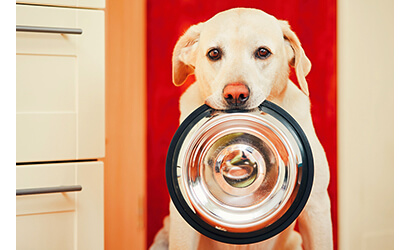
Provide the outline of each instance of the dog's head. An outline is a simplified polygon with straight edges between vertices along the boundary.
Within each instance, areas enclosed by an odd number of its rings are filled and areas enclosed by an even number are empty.
[[[255,108],[267,98],[280,96],[285,90],[289,75],[289,65],[294,66],[298,81],[303,92],[308,95],[308,88],[305,76],[309,73],[311,65],[302,48],[299,40],[286,21],[278,20],[262,11],[254,9],[236,8],[219,13],[208,21],[191,26],[178,41],[173,51],[173,83],[178,86],[183,84],[188,75],[195,74],[201,92],[206,103],[216,109],[230,109],[234,108],[247,109]]]

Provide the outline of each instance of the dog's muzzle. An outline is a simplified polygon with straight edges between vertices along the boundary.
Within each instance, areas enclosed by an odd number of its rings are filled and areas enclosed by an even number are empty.
[[[249,99],[250,93],[249,87],[242,83],[232,83],[227,85],[226,85],[223,90],[223,94],[225,102],[231,107],[233,107],[244,106],[248,99]]]
[[[168,151],[166,166],[166,174],[168,189],[174,205],[185,220],[199,232],[215,240],[227,243],[248,244],[264,240],[278,234],[292,224],[304,207],[309,197],[313,182],[313,158],[307,138],[301,128],[291,116],[275,104],[265,101],[257,109],[245,111],[241,110],[218,111],[204,105],[195,110],[179,127],[173,138]]]

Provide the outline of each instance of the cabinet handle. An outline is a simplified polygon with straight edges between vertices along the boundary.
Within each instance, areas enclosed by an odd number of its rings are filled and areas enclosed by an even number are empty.
[[[81,35],[83,31],[81,30],[83,29],[75,28],[62,28],[48,27],[28,26],[23,26],[17,25],[16,27],[16,31],[25,32],[30,32],[49,33],[69,34],[72,34]]]
[[[69,192],[77,192],[82,190],[82,186],[80,185],[74,185],[70,186],[66,186],[46,187],[36,188],[18,189],[16,190],[16,194],[17,196],[26,195],[48,194],[49,193]]]

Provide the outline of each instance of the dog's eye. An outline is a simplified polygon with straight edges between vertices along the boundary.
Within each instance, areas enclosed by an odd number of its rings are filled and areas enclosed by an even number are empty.
[[[219,49],[215,48],[213,49],[211,49],[208,53],[207,55],[210,60],[216,61],[220,59],[221,57],[221,51]]]
[[[262,48],[258,48],[255,53],[255,56],[260,59],[264,59],[268,58],[271,54],[271,53],[268,49],[261,47]]]

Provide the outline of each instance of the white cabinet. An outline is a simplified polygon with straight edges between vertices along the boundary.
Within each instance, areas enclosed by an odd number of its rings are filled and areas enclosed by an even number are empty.
[[[29,165],[18,165],[16,172],[18,191],[24,191],[28,189],[44,188],[77,187],[81,186],[81,191],[73,192],[59,192],[17,196],[16,205],[17,249],[39,249],[43,250],[66,249],[104,249],[103,238],[104,233],[103,216],[103,175],[103,162],[95,162],[77,163],[47,164]]]
[[[16,223],[17,249],[62,250],[97,250],[104,249],[104,164],[96,160],[105,156],[105,53],[104,10],[96,10],[105,6],[105,0],[40,0],[23,2],[37,5],[17,4],[16,9],[16,138],[16,195]]]
[[[19,0],[15,2],[17,3],[28,4],[35,4],[44,5],[57,6],[76,7],[91,8],[96,9],[94,8],[100,9],[105,8],[105,0]]]
[[[58,161],[64,160],[93,159],[103,157],[105,149],[104,100],[104,12],[100,10],[90,10],[22,5],[17,5],[16,14],[17,26],[40,28],[54,28],[67,29],[78,29],[82,34],[49,33],[17,31],[16,42],[16,56],[17,86],[16,90],[17,130],[16,142],[17,146],[17,162]]]

